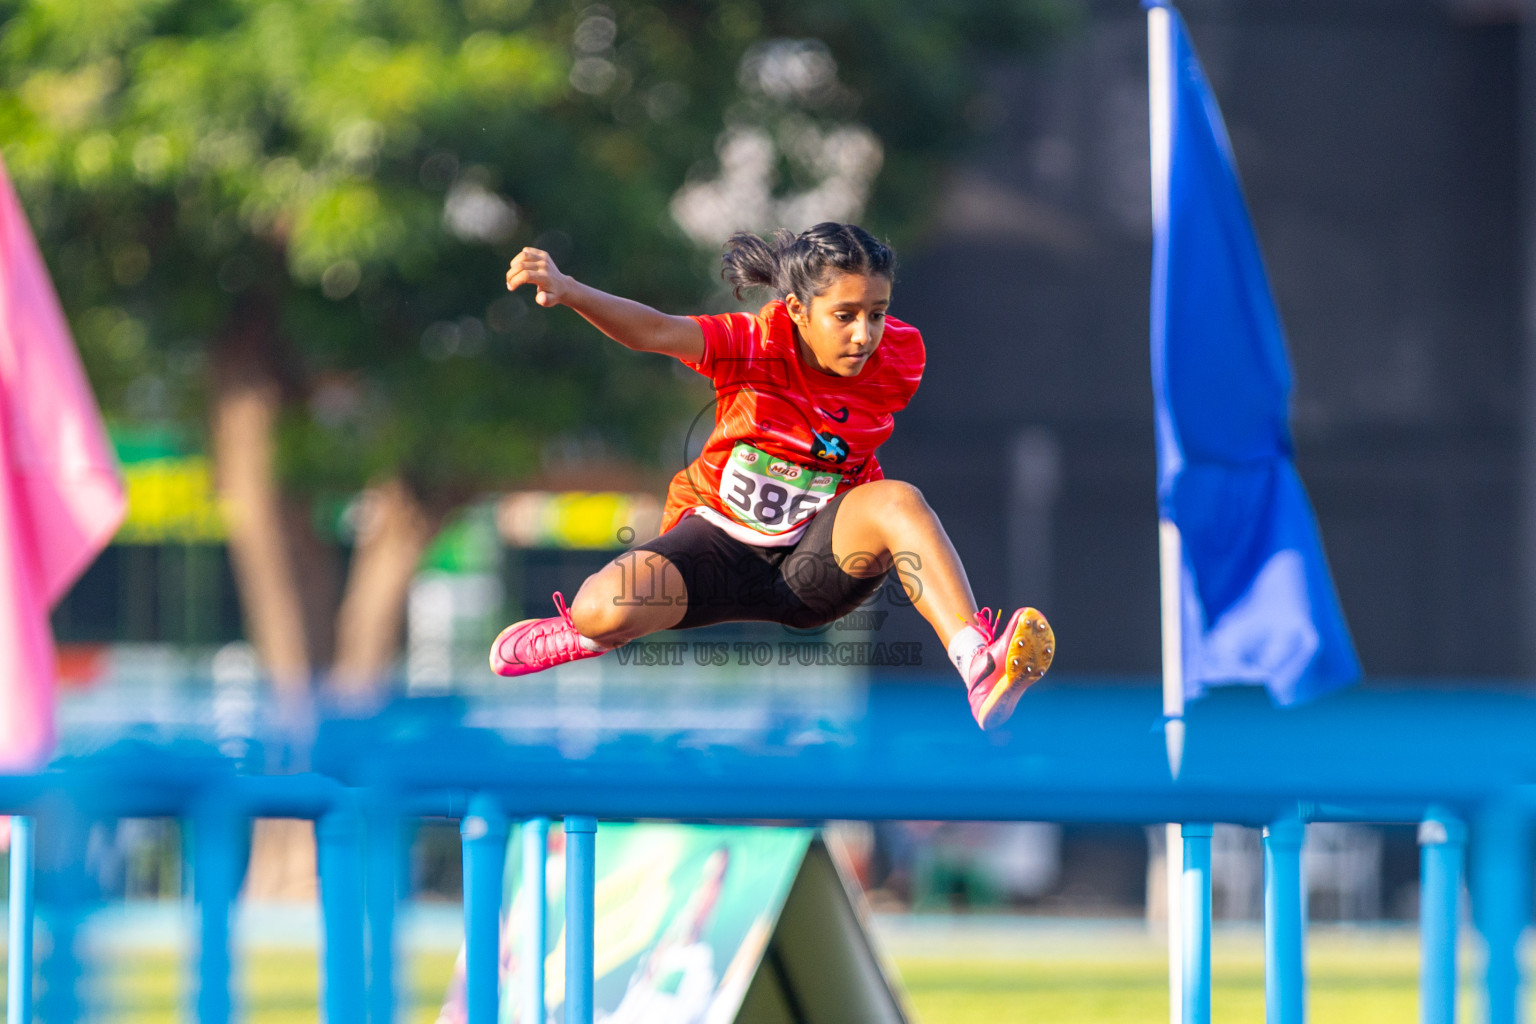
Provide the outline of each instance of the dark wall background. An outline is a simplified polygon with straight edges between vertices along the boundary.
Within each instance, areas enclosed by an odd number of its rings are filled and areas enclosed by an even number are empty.
[[[1368,674],[1511,676],[1520,670],[1517,521],[1521,376],[1518,26],[1502,4],[1390,0],[1252,2],[1207,0],[1182,7],[1223,109],[1288,333],[1296,376],[1294,419],[1301,471],[1312,493],[1340,593]],[[936,201],[933,232],[905,256],[893,312],[923,329],[931,352],[926,382],[881,456],[889,473],[917,483],[946,523],[984,604],[1038,603],[1059,632],[1059,672],[1156,674],[1159,664],[1156,524],[1147,323],[1150,253],[1145,16],[1129,1],[1093,4],[1074,33],[1046,57],[995,74],[992,141],[965,161]],[[928,635],[910,610],[886,624],[891,634]],[[927,670],[943,670],[943,651],[930,642]]]

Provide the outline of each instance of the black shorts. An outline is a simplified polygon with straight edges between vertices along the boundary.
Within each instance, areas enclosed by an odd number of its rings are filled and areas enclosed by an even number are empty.
[[[805,630],[826,625],[858,607],[879,590],[887,574],[852,575],[836,562],[832,546],[833,524],[846,492],[834,499],[810,521],[797,544],[779,547],[759,547],[741,542],[698,515],[691,515],[654,540],[636,546],[635,551],[661,554],[677,568],[687,589],[687,611],[674,628],[690,628],[732,621],[770,621]],[[868,558],[860,569],[867,572]]]

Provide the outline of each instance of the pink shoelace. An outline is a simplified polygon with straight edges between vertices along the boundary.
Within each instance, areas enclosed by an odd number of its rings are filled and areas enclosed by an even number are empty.
[[[568,625],[574,630],[575,629],[573,621],[562,593],[557,591],[552,594],[553,601],[558,611],[560,616],[564,621]]]
[[[996,612],[989,608],[982,608],[976,612],[973,621],[975,628],[983,634],[989,644],[995,639],[997,630],[1000,623],[1000,609]]]

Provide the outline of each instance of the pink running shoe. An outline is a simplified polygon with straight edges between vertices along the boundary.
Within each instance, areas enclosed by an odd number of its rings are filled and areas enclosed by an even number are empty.
[[[497,637],[490,650],[489,661],[492,671],[501,676],[511,677],[535,673],[565,663],[598,656],[606,651],[591,651],[583,646],[562,594],[556,591],[552,597],[559,613],[556,617],[523,620],[506,627]]]
[[[1021,608],[1012,615],[1005,630],[997,631],[998,619],[991,609],[983,609],[976,614],[972,625],[990,641],[974,654],[965,674],[970,706],[978,725],[985,730],[995,728],[1007,720],[1024,691],[1044,674],[1052,662],[1055,643],[1053,631],[1042,614],[1033,608]]]

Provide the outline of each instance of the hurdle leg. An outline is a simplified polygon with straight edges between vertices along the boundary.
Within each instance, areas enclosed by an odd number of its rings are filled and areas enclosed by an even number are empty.
[[[593,1024],[594,959],[595,847],[597,823],[595,818],[586,816],[568,816],[563,820],[566,837],[566,924],[565,928],[566,970],[565,1024]]]
[[[523,915],[519,961],[522,966],[522,1010],[521,1021],[525,1024],[545,1024],[545,961],[547,946],[547,910],[546,887],[549,819],[534,817],[523,824],[521,853],[523,896]]]
[[[508,822],[497,801],[487,794],[479,794],[471,799],[467,814],[461,821],[464,873],[465,964],[465,989],[468,1024],[497,1024],[499,1009],[500,915],[508,833]]]
[[[1181,909],[1183,913],[1183,981],[1181,995],[1183,1003],[1183,1024],[1210,1024],[1211,942],[1211,896],[1210,877],[1212,824],[1184,824],[1181,829],[1183,852],[1183,871],[1181,891]]]
[[[1458,922],[1459,896],[1462,881],[1466,835],[1466,826],[1445,808],[1430,807],[1418,831],[1418,841],[1421,848],[1420,929],[1421,958],[1420,971],[1420,1024],[1454,1024],[1456,1019]]]
[[[401,859],[401,828],[399,819],[389,806],[375,806],[368,818],[365,838],[367,862],[366,886],[368,949],[368,995],[370,1024],[394,1024],[396,1001],[395,950],[395,927]]]
[[[191,1006],[191,1020],[200,1024],[226,1024],[231,1018],[232,1003],[230,938],[232,909],[235,901],[238,876],[237,856],[241,845],[240,820],[227,805],[227,798],[213,797],[205,801],[193,818],[193,870],[198,932],[195,969],[198,981],[195,1000]]]
[[[1517,1024],[1522,1018],[1520,1002],[1520,939],[1528,922],[1531,896],[1530,859],[1526,846],[1527,828],[1521,809],[1511,801],[1499,801],[1484,809],[1478,818],[1473,847],[1475,860],[1473,908],[1486,950],[1484,977],[1485,1021],[1489,1024]]]
[[[1164,878],[1167,925],[1169,1015],[1169,1024],[1183,1024],[1184,1017],[1183,984],[1183,910],[1182,906],[1183,850],[1182,829],[1180,825],[1170,823],[1164,826],[1165,844]]]
[[[1301,853],[1305,832],[1305,823],[1295,818],[1284,818],[1266,827],[1263,836],[1265,877],[1265,954],[1266,1021],[1270,1024],[1303,1024],[1305,1017],[1305,971],[1306,895],[1302,876]]]
[[[317,845],[324,946],[323,1002],[327,1024],[364,1024],[366,1009],[363,922],[364,914],[363,895],[362,826],[360,816],[353,807],[331,810],[316,822]]]
[[[33,998],[35,818],[17,815],[11,818],[8,969],[7,1024],[31,1024]]]

